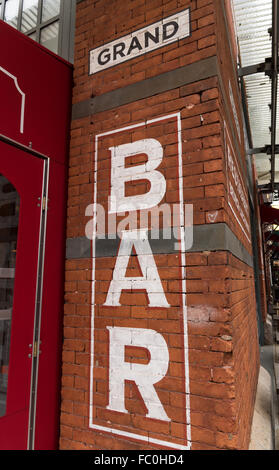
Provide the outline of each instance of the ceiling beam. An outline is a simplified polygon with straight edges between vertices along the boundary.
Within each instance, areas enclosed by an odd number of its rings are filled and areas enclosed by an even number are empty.
[[[264,154],[271,155],[272,153],[272,149],[271,145],[267,145],[264,147],[248,149],[246,152],[248,156],[249,155]],[[275,145],[274,148],[274,152],[275,154],[279,154],[279,145]]]
[[[265,72],[266,75],[270,76],[272,72],[272,63],[271,65],[272,60],[273,59],[269,58],[265,60],[265,62],[257,64],[244,67],[239,67],[238,70],[238,77],[242,77],[258,73]]]

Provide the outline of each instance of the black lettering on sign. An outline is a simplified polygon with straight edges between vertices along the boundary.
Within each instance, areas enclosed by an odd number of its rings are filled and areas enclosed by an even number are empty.
[[[173,21],[170,22],[163,25],[163,41],[165,41],[171,38],[177,33],[179,26],[177,22]],[[172,28],[172,29],[170,28],[171,26]]]
[[[98,56],[98,63],[99,65],[103,65],[107,64],[110,60],[111,58],[109,49],[103,49]]]
[[[149,42],[150,38],[154,43],[159,43],[160,36],[159,35],[159,27],[156,27],[155,29],[155,33],[154,35],[148,31],[145,32],[145,48],[149,47]]]
[[[135,36],[132,40],[128,51],[127,54],[128,55],[132,54],[131,53],[134,49],[138,49],[139,51],[142,50],[142,47],[137,37]]]
[[[122,42],[115,45],[114,44],[113,51],[113,60],[117,60],[117,56],[124,57],[125,55],[125,53],[123,51],[125,50],[125,46],[126,47],[124,42]]]

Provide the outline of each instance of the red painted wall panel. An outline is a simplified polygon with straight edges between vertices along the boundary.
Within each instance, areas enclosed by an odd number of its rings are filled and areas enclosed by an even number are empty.
[[[47,219],[44,280],[42,306],[41,335],[37,397],[35,449],[54,449],[58,447],[59,417],[61,331],[63,304],[64,280],[65,236],[66,200],[68,157],[68,146],[71,111],[72,67],[73,66],[0,20],[0,134],[41,153],[50,158],[49,191],[49,199]],[[29,279],[22,279],[22,283],[32,281]],[[29,174],[28,184],[33,184]]]
[[[68,134],[71,106],[72,66],[32,40],[0,20],[0,41],[1,45],[0,58],[0,101],[1,105],[0,122],[0,132],[5,135],[23,144],[29,146],[32,142],[32,148],[61,163],[66,163]],[[24,110],[22,102],[24,100]]]

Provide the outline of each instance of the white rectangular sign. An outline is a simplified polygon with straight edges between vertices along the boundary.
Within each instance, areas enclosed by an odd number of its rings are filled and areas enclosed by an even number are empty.
[[[89,75],[91,75],[108,68],[122,63],[128,60],[133,59],[146,53],[184,38],[190,37],[190,8],[189,8],[159,21],[97,48],[90,51],[89,70]]]

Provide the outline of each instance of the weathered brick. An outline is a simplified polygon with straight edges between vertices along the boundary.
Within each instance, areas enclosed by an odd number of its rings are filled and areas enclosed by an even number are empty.
[[[91,259],[66,260],[60,449],[153,449],[152,441],[132,442],[126,437],[94,431],[88,427],[90,392],[90,368],[93,364],[95,401],[94,416],[104,427],[111,420],[108,400],[109,326],[153,330],[160,333],[169,346],[170,363],[167,374],[155,389],[172,421],[149,420],[139,391],[134,383],[125,383],[125,402],[129,413],[115,413],[114,425],[131,432],[183,444],[186,434],[184,345],[189,353],[192,449],[245,449],[248,443],[258,366],[253,270],[227,251],[198,252],[186,254],[185,260],[176,253],[155,253],[154,258],[169,307],[152,309],[145,289],[137,291],[131,288],[121,292],[119,308],[104,306],[117,259],[111,256],[96,259],[94,274]],[[94,202],[94,183],[98,180],[97,201],[106,206],[111,189],[110,147],[149,138],[158,139],[163,149],[164,160],[157,169],[167,180],[167,191],[162,203],[180,203],[177,160],[178,148],[176,121],[155,122],[157,118],[180,112],[181,122],[183,203],[193,204],[195,226],[213,223],[226,223],[250,254],[251,246],[229,207],[227,151],[224,136],[224,120],[231,136],[238,133],[234,123],[227,122],[223,92],[231,79],[239,120],[242,128],[242,117],[239,92],[234,78],[236,64],[230,54],[226,27],[220,2],[208,0],[187,1],[182,7],[191,7],[192,36],[88,77],[88,55],[90,50],[177,12],[181,10],[176,1],[154,0],[147,2],[140,0],[117,1],[115,5],[103,0],[87,0],[77,5],[76,41],[73,104],[110,92],[215,56],[218,61],[221,75],[200,80],[142,99],[72,122],[69,165],[67,236],[71,238],[84,237],[87,219],[85,215],[86,207]],[[126,346],[125,362],[146,365],[149,359],[146,348]],[[145,194],[150,189],[149,180],[126,183],[125,196]],[[125,167],[146,164],[146,154],[126,158]],[[99,141],[100,149],[96,174],[94,166],[95,135],[107,132]],[[130,261],[125,276],[141,277],[140,266]],[[181,299],[187,299],[188,337],[182,335],[184,315]],[[245,153],[242,129],[236,148],[245,166]],[[94,365],[89,345],[92,338],[95,346]],[[115,130],[135,126],[128,134]],[[151,119],[155,120],[152,125],[140,126]],[[92,287],[95,294],[93,300],[91,294]],[[90,318],[94,311],[94,323]]]

